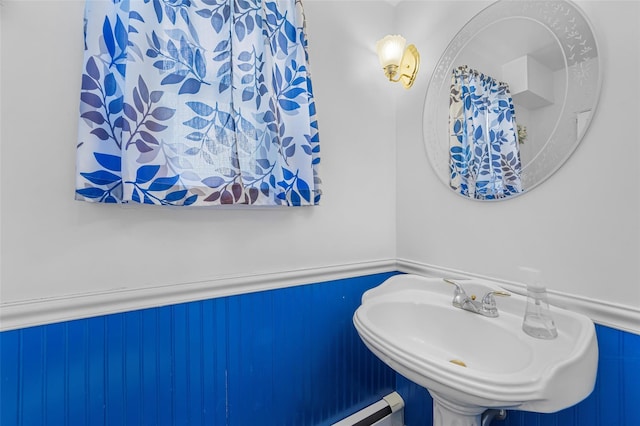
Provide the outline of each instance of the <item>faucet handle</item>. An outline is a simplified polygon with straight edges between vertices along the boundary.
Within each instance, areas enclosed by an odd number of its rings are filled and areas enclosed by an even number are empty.
[[[454,285],[456,287],[453,298],[452,303],[455,307],[461,308],[469,299],[468,295],[467,295],[462,286],[452,279],[448,278],[442,279],[447,283]]]
[[[486,293],[483,298],[484,298],[492,296],[496,296],[507,297],[512,295],[508,292],[499,290],[493,290]]]
[[[461,286],[461,285],[457,283],[454,279],[450,278],[443,278],[443,280],[447,283],[451,284],[455,286],[457,290],[462,291],[464,291]]]
[[[493,290],[488,292],[483,296],[482,301],[483,309],[488,310],[496,310],[496,304],[494,296],[498,296],[505,297],[510,296],[510,293],[503,291],[497,290]]]

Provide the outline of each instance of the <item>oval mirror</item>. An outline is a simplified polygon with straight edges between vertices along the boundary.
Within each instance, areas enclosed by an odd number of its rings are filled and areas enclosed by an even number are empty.
[[[499,0],[478,13],[462,28],[449,44],[435,68],[427,89],[423,119],[425,144],[431,164],[439,178],[448,186],[466,198],[502,200],[530,191],[551,176],[569,157],[579,144],[594,114],[600,90],[601,78],[598,49],[593,31],[584,14],[571,1],[525,1]],[[520,160],[519,175],[521,190],[499,197],[475,197],[462,193],[452,180],[452,152],[450,122],[450,100],[452,92],[452,74],[459,69],[471,69],[505,83],[510,91],[515,119],[512,127]]]

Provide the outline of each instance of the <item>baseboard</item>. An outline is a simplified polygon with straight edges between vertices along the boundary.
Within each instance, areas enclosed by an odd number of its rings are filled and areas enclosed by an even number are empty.
[[[391,394],[387,395],[377,402],[368,406],[330,426],[404,426],[404,401],[400,395],[396,392],[392,392]]]

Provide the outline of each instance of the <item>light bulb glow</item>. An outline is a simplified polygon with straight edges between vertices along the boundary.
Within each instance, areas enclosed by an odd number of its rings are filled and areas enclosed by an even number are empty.
[[[391,65],[398,66],[402,59],[406,43],[406,39],[399,35],[388,35],[377,42],[376,48],[381,66],[385,68]]]

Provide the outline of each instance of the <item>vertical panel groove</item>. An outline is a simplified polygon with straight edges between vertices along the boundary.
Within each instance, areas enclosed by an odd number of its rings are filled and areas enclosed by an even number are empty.
[[[64,323],[63,326],[64,333],[63,334],[63,342],[60,342],[64,350],[64,373],[63,377],[64,389],[63,410],[63,420],[65,425],[70,424],[69,413],[69,406],[68,404],[69,398],[66,396],[70,394],[69,389],[69,370],[70,372],[69,363],[69,352],[68,348],[69,336],[69,323]]]
[[[110,396],[109,387],[109,373],[110,369],[109,362],[109,354],[107,350],[109,346],[108,337],[109,333],[109,329],[108,318],[110,317],[105,317],[104,322],[104,331],[103,335],[104,343],[104,360],[103,358],[104,366],[104,376],[102,385],[104,390],[104,396],[105,406],[109,406],[109,394]],[[108,409],[104,409],[103,412],[104,419],[103,421],[103,425],[109,425],[109,413]]]
[[[24,394],[23,396],[24,388],[24,361],[23,363],[24,355],[24,331],[20,330],[18,333],[19,337],[19,367],[19,375],[18,382],[15,387],[18,394],[18,409],[16,415],[17,423],[21,426],[23,425],[23,417],[22,413],[24,412]]]
[[[160,327],[160,313],[165,311],[153,310],[155,314],[154,316],[155,334],[155,371],[156,375],[155,384],[155,394],[156,398],[155,403],[155,418],[158,422],[162,417],[161,408],[163,405],[161,398],[160,399],[161,385],[160,387],[161,381],[160,379],[161,375],[161,365],[160,354],[162,354],[160,340],[161,342],[160,335],[161,330]]]
[[[128,417],[125,413],[130,413],[129,406],[129,386],[131,379],[127,374],[129,370],[128,360],[126,350],[128,341],[126,331],[129,323],[128,319],[129,315],[123,313],[120,329],[120,343],[121,351],[120,349],[121,367],[120,372],[121,376],[119,384],[122,390],[122,401],[123,411],[121,414],[123,418],[122,424],[126,425],[128,422]]]
[[[622,361],[624,353],[623,352],[623,334],[616,332],[617,342],[616,352],[615,357],[615,363],[617,367],[618,379],[617,389],[617,394],[622,396],[624,391],[624,365]],[[617,408],[617,416],[620,420],[621,424],[627,424],[625,421],[624,402],[624,398],[614,398]]]
[[[38,371],[44,376],[40,384],[40,392],[41,398],[40,405],[42,413],[42,417],[46,425],[47,421],[47,390],[48,378],[46,374],[47,369],[46,364],[47,344],[46,337],[47,331],[50,327],[41,327],[40,330],[40,347],[42,348],[40,352],[40,363]]]
[[[147,334],[144,329],[144,311],[137,311],[137,318],[138,322],[137,327],[137,333],[138,337],[137,341],[138,351],[138,370],[137,374],[138,386],[138,397],[140,409],[140,423],[143,424],[151,424],[146,417],[146,389],[144,385],[144,373],[146,370],[147,366],[145,362],[144,351],[144,347],[143,345],[147,338]]]
[[[184,322],[185,320],[185,336],[184,371],[187,373],[191,372],[191,342],[189,306],[188,304],[186,307]],[[190,408],[189,403],[192,399],[191,390],[191,376],[190,374],[185,374],[186,401],[185,402],[185,412],[187,419],[187,424],[192,424],[192,411]]]
[[[175,401],[176,394],[175,389],[175,380],[176,356],[176,352],[175,348],[176,344],[175,339],[175,309],[176,309],[173,305],[170,309],[171,316],[170,317],[170,331],[169,329],[170,336],[171,370],[170,380],[171,384],[171,401]],[[175,413],[176,409],[175,402],[172,405],[171,415],[172,421],[172,425],[176,423]]]
[[[199,381],[200,401],[199,405],[200,415],[200,424],[206,424],[205,420],[206,400],[204,377],[205,368],[204,345],[205,334],[204,321],[204,317],[205,317],[203,304],[199,304],[199,342],[198,340],[200,370]]]
[[[84,338],[84,358],[85,362],[84,367],[85,367],[84,382],[84,395],[88,395],[87,396],[84,401],[74,401],[70,396],[67,398],[71,403],[82,404],[84,407],[84,412],[85,424],[88,425],[90,424],[90,406],[89,402],[91,397],[90,386],[91,382],[89,354],[89,321],[82,321],[83,326]]]

